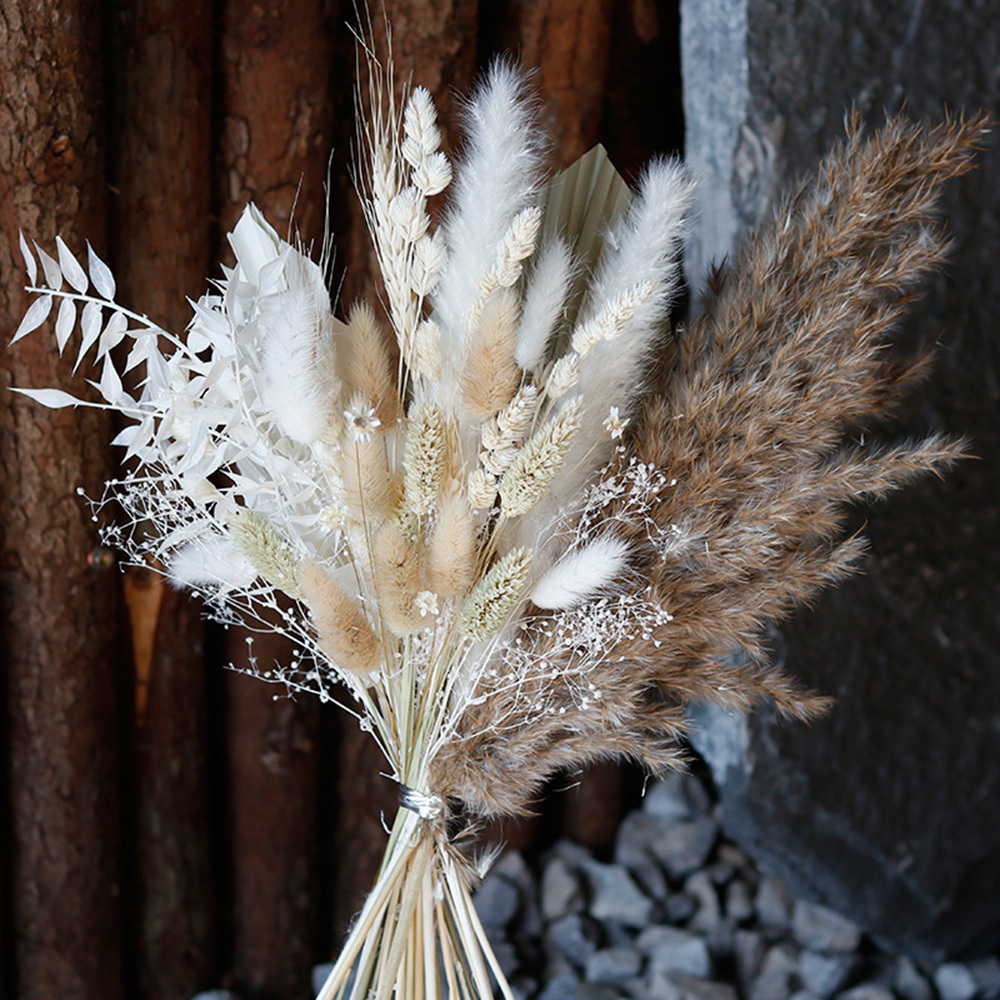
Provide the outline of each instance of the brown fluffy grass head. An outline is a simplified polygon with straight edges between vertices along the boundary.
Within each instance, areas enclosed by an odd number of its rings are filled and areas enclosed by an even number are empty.
[[[552,688],[545,627],[530,633],[542,668],[515,691],[500,685],[466,713],[459,736],[436,759],[434,785],[485,813],[518,811],[553,770],[601,757],[632,758],[656,769],[678,763],[675,738],[683,732],[685,702],[705,699],[742,711],[766,697],[786,714],[809,719],[829,705],[769,665],[760,638],[762,629],[852,572],[865,547],[861,538],[842,538],[842,518],[850,502],[882,496],[918,475],[943,469],[963,453],[963,441],[939,435],[892,445],[858,444],[851,430],[889,412],[896,399],[928,370],[927,357],[896,360],[885,350],[914,290],[945,258],[947,243],[935,217],[941,184],[969,170],[990,120],[980,114],[925,128],[897,116],[868,136],[857,117],[815,172],[783,198],[726,267],[714,276],[701,317],[679,333],[676,357],[661,394],[652,397],[619,463],[637,460],[664,470],[666,486],[653,506],[652,519],[671,536],[669,545],[643,545],[648,526],[632,526],[632,540],[645,555],[640,577],[673,619],[654,630],[626,638],[590,676],[616,710],[613,719]],[[545,696],[560,702],[561,710],[495,732],[488,719],[508,718]],[[604,514],[621,532],[630,530],[613,503]]]

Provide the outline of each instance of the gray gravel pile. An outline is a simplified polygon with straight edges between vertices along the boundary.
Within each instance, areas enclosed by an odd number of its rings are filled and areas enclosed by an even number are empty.
[[[598,861],[583,847],[564,839],[546,853],[535,872],[516,851],[502,857],[476,895],[477,908],[517,997],[527,1000],[911,1000],[995,1000],[1000,997],[1000,960],[994,957],[922,970],[910,959],[880,951],[851,921],[824,907],[792,898],[781,881],[758,872],[742,852],[722,837],[710,798],[697,777],[677,774],[649,788],[641,808],[627,816],[620,827],[611,864]]]

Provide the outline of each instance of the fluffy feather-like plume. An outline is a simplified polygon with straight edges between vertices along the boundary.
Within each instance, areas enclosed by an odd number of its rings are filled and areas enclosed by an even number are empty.
[[[530,600],[541,609],[554,610],[574,608],[612,587],[614,582],[627,566],[629,547],[627,543],[619,539],[610,536],[597,539],[563,557],[542,576],[531,590]]]
[[[517,214],[528,206],[538,183],[544,139],[534,120],[524,73],[505,62],[494,62],[484,83],[474,93],[465,110],[467,152],[461,166],[444,230],[450,256],[432,299],[442,334],[442,352],[446,366],[460,364],[467,315],[476,300],[480,280],[495,262],[496,250]]]
[[[319,645],[334,663],[349,673],[362,678],[378,669],[381,659],[381,649],[378,639],[361,607],[323,567],[308,559],[299,564],[297,572],[299,587],[310,610]]]
[[[573,272],[571,251],[563,239],[555,239],[545,247],[531,275],[526,292],[517,338],[515,357],[517,364],[526,371],[533,372],[542,364],[550,340],[563,313]]]
[[[962,443],[937,436],[888,448],[856,445],[845,432],[886,408],[925,366],[923,358],[903,365],[883,350],[915,283],[942,260],[946,244],[933,218],[941,183],[968,170],[988,120],[980,116],[924,129],[897,118],[867,138],[856,119],[815,175],[782,201],[715,282],[703,315],[679,337],[679,352],[662,396],[651,401],[634,437],[603,480],[601,509],[580,514],[580,532],[600,532],[604,523],[646,556],[634,568],[649,581],[649,596],[670,615],[604,644],[587,677],[602,698],[560,697],[544,679],[555,661],[570,674],[580,650],[580,627],[573,610],[557,611],[524,629],[526,652],[511,659],[508,683],[485,688],[458,728],[468,737],[450,741],[435,761],[435,783],[487,812],[522,809],[525,792],[503,793],[516,782],[536,788],[572,756],[632,756],[655,768],[671,763],[662,739],[683,729],[674,700],[711,700],[742,711],[769,697],[780,711],[806,718],[824,709],[827,701],[802,690],[768,664],[759,638],[762,627],[851,572],[864,547],[860,538],[837,542],[846,503],[888,492],[921,473],[943,468],[962,454]],[[521,715],[525,723],[497,740],[484,728],[485,719]],[[669,695],[665,704],[645,696],[652,684]],[[591,619],[599,618],[600,601],[587,605]]]

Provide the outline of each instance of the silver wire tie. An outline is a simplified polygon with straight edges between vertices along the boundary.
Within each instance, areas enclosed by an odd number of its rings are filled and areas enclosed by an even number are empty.
[[[423,792],[400,783],[399,787],[398,798],[399,805],[414,812],[421,818],[425,820],[435,820],[441,817],[444,807],[444,802],[439,796]]]

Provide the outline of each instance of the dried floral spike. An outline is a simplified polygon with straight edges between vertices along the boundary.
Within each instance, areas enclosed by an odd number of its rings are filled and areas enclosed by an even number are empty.
[[[494,636],[507,620],[522,598],[531,563],[531,552],[518,548],[499,559],[473,589],[463,603],[458,613],[457,626],[460,632],[474,639],[485,640]]]
[[[288,546],[268,520],[252,510],[241,509],[228,519],[229,532],[234,541],[260,574],[270,585],[292,597],[301,596],[296,581],[296,560]]]
[[[297,580],[304,598],[310,610],[319,645],[334,664],[351,675],[364,679],[379,668],[382,659],[379,641],[361,607],[323,567],[314,561],[306,560],[297,566]]]
[[[527,512],[543,497],[560,471],[576,434],[580,427],[583,406],[581,398],[573,399],[528,440],[501,479],[499,489],[501,510],[506,517],[516,517]]]
[[[426,515],[435,503],[442,481],[445,464],[446,437],[444,412],[437,403],[423,403],[410,417],[407,433],[404,460],[405,477],[404,482],[404,501],[406,509],[417,515]]]

